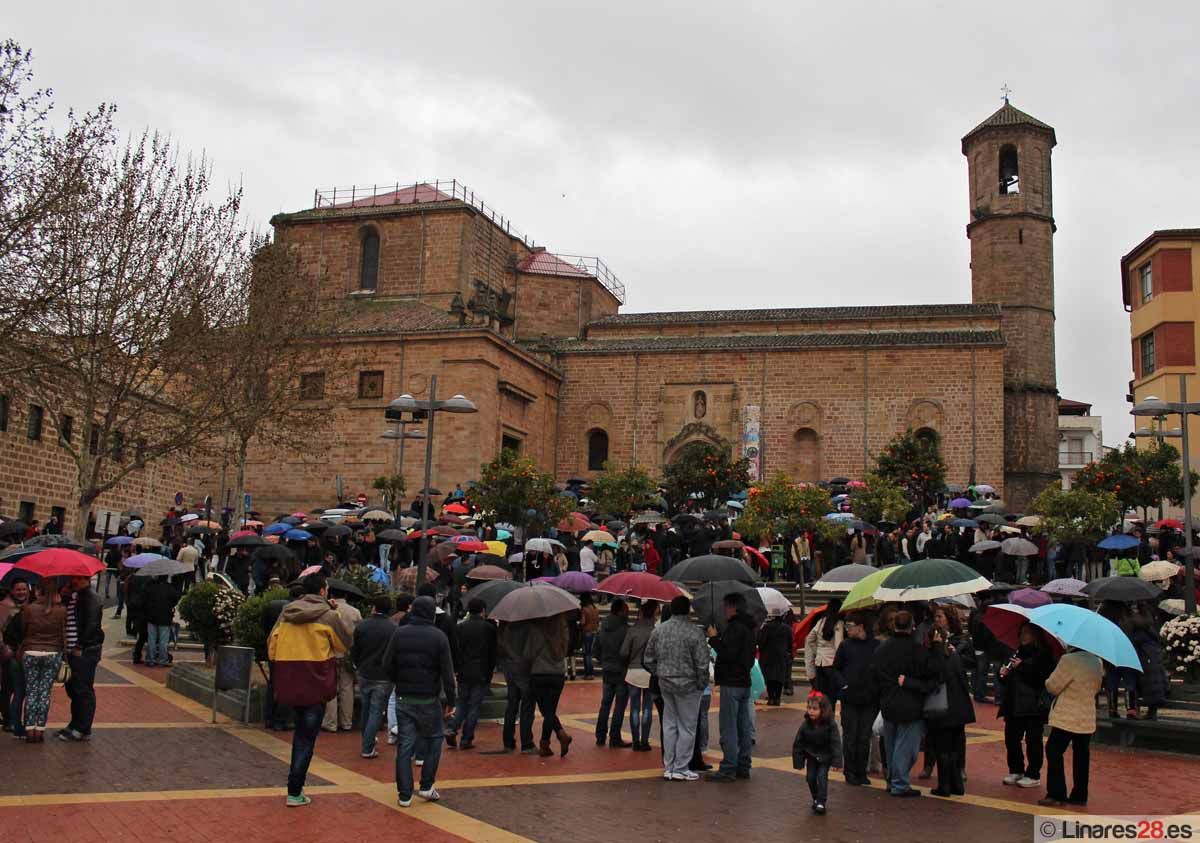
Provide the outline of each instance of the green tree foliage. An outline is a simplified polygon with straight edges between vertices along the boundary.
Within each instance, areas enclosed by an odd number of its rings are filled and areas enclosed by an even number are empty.
[[[614,468],[606,461],[603,471],[591,482],[589,496],[601,512],[624,516],[645,507],[648,501],[657,495],[657,485],[651,476],[639,466],[634,465],[623,469]]]
[[[1061,542],[1098,540],[1117,519],[1118,503],[1116,495],[1107,491],[1092,491],[1078,486],[1066,491],[1055,485],[1051,485],[1038,495],[1031,507],[1031,511],[1042,518],[1042,527],[1051,538]]]
[[[698,494],[705,505],[712,506],[722,503],[735,493],[747,488],[749,484],[749,460],[745,458],[734,459],[729,445],[719,446],[703,442],[695,442],[684,446],[664,469],[663,484],[669,501],[677,508],[682,506],[692,494]]]
[[[239,606],[233,625],[233,639],[238,646],[254,648],[256,660],[264,662],[267,658],[267,642],[268,630],[263,628],[263,621],[270,603],[275,600],[288,599],[288,590],[283,588],[274,588],[248,599]]]
[[[793,483],[786,475],[778,474],[769,480],[754,485],[749,490],[745,508],[737,521],[737,530],[749,541],[764,535],[790,535],[803,531],[812,532],[823,538],[844,535],[844,530],[823,517],[834,510],[829,491],[814,485]]]
[[[931,436],[917,437],[911,429],[894,438],[878,457],[876,474],[902,489],[910,503],[923,509],[933,501],[936,495],[945,485],[945,465],[940,454],[940,439],[934,431]]]
[[[569,514],[573,506],[573,500],[559,493],[551,475],[538,471],[532,459],[522,457],[515,451],[504,449],[494,460],[481,466],[482,475],[477,485],[471,490],[470,499],[480,510],[485,520],[491,523],[504,522],[523,527],[536,533],[556,524]]]
[[[393,474],[376,477],[372,483],[372,488],[382,493],[387,508],[394,513],[398,507],[406,490],[405,480],[401,474]]]
[[[902,487],[879,474],[869,473],[863,479],[864,486],[855,486],[849,490],[853,512],[860,518],[871,523],[882,521],[901,522],[911,507]]]
[[[1139,448],[1128,442],[1124,448],[1106,451],[1100,460],[1088,464],[1077,473],[1075,485],[1094,492],[1112,492],[1123,511],[1132,508],[1146,509],[1159,506],[1164,498],[1180,505],[1183,497],[1182,475],[1179,452],[1171,444],[1154,442],[1147,447]],[[1200,476],[1194,471],[1190,471],[1190,479],[1193,492]]]

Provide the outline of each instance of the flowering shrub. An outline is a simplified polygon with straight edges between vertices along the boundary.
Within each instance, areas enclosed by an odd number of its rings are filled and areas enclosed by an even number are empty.
[[[239,589],[219,586],[211,582],[202,582],[192,585],[179,601],[179,615],[188,623],[189,627],[204,645],[206,653],[211,653],[217,646],[230,642],[233,638],[233,630],[238,608],[246,598]]]
[[[1168,621],[1160,628],[1164,659],[1169,672],[1179,674],[1194,674],[1200,666],[1200,616],[1181,616]]]

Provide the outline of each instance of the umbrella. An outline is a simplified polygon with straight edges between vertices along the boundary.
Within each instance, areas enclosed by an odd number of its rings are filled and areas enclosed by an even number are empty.
[[[1158,588],[1136,577],[1111,576],[1092,580],[1081,590],[1089,597],[1096,600],[1111,600],[1121,602],[1134,602],[1142,600],[1156,600],[1161,599],[1161,593]]]
[[[249,547],[262,547],[268,544],[262,537],[250,531],[248,534],[236,537],[229,542],[227,546],[232,548]]]
[[[1004,603],[986,607],[981,621],[993,634],[998,641],[1013,650],[1018,649],[1020,628],[1030,622],[1034,609],[1010,603]],[[1061,642],[1051,636],[1049,643],[1052,655],[1056,658],[1062,654],[1063,647]]]
[[[755,589],[763,603],[769,616],[783,615],[792,610],[792,605],[788,598],[776,589],[765,586],[760,586]]]
[[[900,569],[900,565],[892,565],[875,571],[856,582],[844,599],[842,606],[842,612],[847,612],[858,609],[867,608],[883,602],[875,597],[875,593],[882,583],[889,579],[891,575]]]
[[[352,534],[352,528],[342,523],[326,527],[325,534],[326,537],[342,537]],[[297,532],[308,532],[304,530],[298,530]],[[289,531],[289,537],[293,531]]]
[[[133,568],[139,568],[156,561],[169,558],[161,554],[147,552],[134,555],[127,559],[122,563],[124,567]]]
[[[1096,612],[1070,604],[1054,604],[1031,610],[1029,614],[1030,622],[1047,631],[1064,644],[1089,652],[1118,667],[1127,667],[1142,672],[1140,660],[1128,636],[1114,623]]]
[[[1139,541],[1136,537],[1126,534],[1114,534],[1106,537],[1097,544],[1097,547],[1104,550],[1126,550],[1139,546]]]
[[[487,544],[475,538],[467,536],[462,538],[462,541],[454,541],[453,545],[456,551],[463,553],[487,553],[491,551]]]
[[[381,510],[368,510],[361,516],[362,520],[393,521],[394,517],[391,513]]]
[[[712,544],[711,549],[715,551],[724,550],[740,550],[745,547],[744,543],[738,540],[721,540]]]
[[[1174,617],[1182,616],[1186,611],[1185,602],[1181,599],[1167,599],[1162,601],[1158,604],[1158,608],[1165,613]],[[0,579],[4,575],[0,572]],[[2,569],[3,565],[0,565],[0,569]]]
[[[594,524],[581,513],[576,512],[569,515],[557,524],[557,529],[561,531],[570,533],[583,532],[595,529],[596,525]]]
[[[467,515],[470,511],[468,507],[460,503],[452,503],[442,507],[442,512],[455,515]]]
[[[975,520],[979,522],[995,525],[1001,525],[1008,522],[1004,516],[994,513],[985,512],[978,516]]]
[[[1040,527],[1042,523],[1042,519],[1038,516],[1034,515],[1027,515],[1020,518],[1015,522],[1018,526],[1033,527],[1033,528]]]
[[[611,533],[605,530],[591,530],[583,535],[581,541],[602,542],[612,543],[616,541]]]
[[[497,540],[490,540],[483,543],[487,549],[486,552],[492,555],[497,556],[502,558],[506,556],[507,552],[507,546],[505,542]]]
[[[968,594],[962,594],[949,597],[937,598],[934,602],[939,605],[948,605],[959,606],[970,609],[976,607],[976,602],[972,595]]]
[[[14,563],[6,562],[2,562],[0,565],[0,583],[14,568]]]
[[[367,595],[363,591],[353,584],[341,579],[333,578],[329,578],[327,584],[330,592],[337,592],[361,599],[365,599]]]
[[[199,519],[199,515],[195,513],[188,513],[181,515],[179,520],[183,523],[188,523]]]
[[[175,576],[185,574],[195,574],[194,564],[171,559],[164,557],[144,565],[136,571],[135,575],[148,577],[159,576]]]
[[[694,592],[693,605],[695,620],[703,626],[715,626],[722,631],[726,625],[723,602],[726,594],[737,593],[744,595],[747,610],[757,623],[761,623],[767,616],[767,610],[762,597],[758,590],[743,582],[732,580],[719,580],[706,583]]]
[[[1180,520],[1176,519],[1161,519],[1153,524],[1154,529],[1167,529],[1182,530],[1184,526]]]
[[[1049,581],[1043,586],[1041,590],[1049,594],[1080,598],[1087,596],[1083,590],[1087,583],[1082,580],[1071,578],[1060,578]]]
[[[297,525],[299,529],[302,529],[315,534],[322,533],[330,529],[332,525],[321,520],[317,519],[318,520],[306,521],[299,525]]]
[[[1015,527],[1008,525],[1003,525],[999,527],[999,531],[1007,535],[1020,535],[1021,531],[1020,528]]]
[[[247,529],[240,529],[232,534],[230,537],[231,539],[235,539],[246,536],[256,536],[259,534],[253,530]]]
[[[82,549],[82,545],[78,544],[69,536],[58,534],[43,534],[35,536],[24,542],[25,547],[43,548],[56,547],[68,547],[74,549]]]
[[[1001,544],[1002,553],[1012,556],[1034,556],[1038,554],[1038,547],[1027,539],[1014,537],[1006,540]]]
[[[525,552],[540,552],[553,554],[556,548],[566,549],[564,544],[558,540],[547,538],[534,538],[529,540],[525,544]]]
[[[959,497],[954,499],[953,499],[947,504],[948,508],[953,509],[967,508],[971,506],[973,502],[965,497]]]
[[[524,583],[511,580],[498,579],[485,581],[471,588],[463,598],[463,604],[468,605],[474,599],[479,599],[483,601],[489,613],[493,610],[498,602],[509,593],[518,589],[530,587],[528,583]]]
[[[884,520],[876,522],[876,528],[882,532],[890,532],[896,529],[899,525],[895,522]]]
[[[290,525],[280,522],[269,525],[263,529],[263,535],[279,535],[285,533],[290,529]]]
[[[1141,567],[1138,575],[1140,579],[1151,582],[1170,579],[1178,574],[1180,570],[1180,566],[1173,562],[1162,560],[1150,562],[1146,565]]]
[[[978,523],[975,519],[959,518],[954,518],[947,522],[948,526],[956,528],[968,528],[973,529],[978,527]]]
[[[743,548],[747,556],[747,564],[753,563],[758,566],[759,570],[766,572],[770,570],[770,562],[763,553],[756,548],[748,545]]]
[[[698,516],[692,513],[688,513],[680,513],[671,518],[671,522],[677,525],[681,525],[700,520]]]
[[[824,519],[838,521],[851,521],[855,520],[855,516],[851,513],[847,512],[831,512],[823,516]]]
[[[663,523],[668,520],[661,513],[654,511],[646,511],[636,514],[631,520],[631,524],[636,525],[643,525]]]
[[[994,487],[988,484],[976,484],[974,488],[977,493],[982,494],[990,494],[995,492]]]
[[[509,530],[501,529],[497,529],[496,532],[497,539],[501,541],[507,542],[511,540],[513,535]]]
[[[676,584],[662,580],[659,576],[646,572],[625,571],[615,574],[602,581],[594,590],[603,593],[646,600],[666,602],[681,594],[682,590]]]
[[[753,584],[758,582],[758,577],[750,567],[743,561],[726,556],[714,555],[705,555],[686,559],[671,567],[664,579],[676,582],[693,581],[708,582],[718,580],[733,580]]]
[[[427,487],[420,490],[416,493],[419,496],[426,496],[431,497],[442,496],[442,492],[435,488]]]
[[[67,576],[91,576],[103,570],[105,565],[94,557],[69,548],[51,548],[34,553],[21,559],[15,563],[14,568],[32,572],[42,577]]]
[[[503,579],[512,579],[512,573],[496,565],[480,565],[473,568],[465,574],[468,579],[482,580]]]
[[[848,593],[854,585],[865,577],[875,573],[878,569],[868,565],[852,563],[836,567],[819,579],[812,587],[812,591],[843,593]]]
[[[255,548],[252,554],[254,558],[262,560],[266,562],[288,562],[295,558],[295,556],[292,550],[282,545],[274,544],[276,545],[268,544],[261,547]]]
[[[15,520],[0,523],[0,536],[21,538],[29,527],[22,521]]]
[[[1010,603],[1031,609],[1052,603],[1052,599],[1046,592],[1030,588],[1023,588],[1010,593],[1009,598]]]
[[[135,541],[132,537],[126,536],[114,536],[106,540],[105,544],[111,546],[117,546],[131,544]]]
[[[969,549],[970,552],[975,553],[981,553],[1001,548],[1001,543],[993,540],[984,540],[973,544]]]
[[[925,559],[903,566],[890,576],[875,593],[876,599],[883,601],[925,601],[990,589],[991,582],[969,567],[951,559]]]
[[[279,523],[291,526],[296,526],[302,524],[307,519],[294,516],[288,516],[278,519]]]
[[[133,540],[133,546],[139,548],[156,548],[162,546],[162,542],[152,537],[146,536],[142,536]]]
[[[205,536],[210,535],[219,531],[219,528],[215,528],[208,526],[194,525],[187,530],[187,535],[192,537]]]
[[[322,565],[310,565],[301,570],[298,576],[300,578],[306,577],[313,574],[320,573],[324,570]]]
[[[387,529],[379,532],[376,536],[377,541],[385,543],[402,543],[406,541],[408,537],[406,533],[398,529]]]
[[[405,590],[410,590],[415,589],[418,570],[418,566],[414,565],[413,566],[400,570],[397,580],[400,587]],[[425,574],[425,582],[431,582],[437,579],[438,575],[438,571],[431,567],[427,567]]]
[[[551,584],[545,584],[515,589],[500,599],[491,613],[492,620],[514,622],[547,618],[581,608],[579,600],[568,592]]]
[[[290,541],[306,541],[313,538],[313,534],[305,530],[299,529],[291,529],[282,535],[284,539]]]
[[[553,583],[559,587],[574,594],[580,594],[592,592],[597,589],[597,581],[588,573],[577,571],[567,571],[554,578]]]

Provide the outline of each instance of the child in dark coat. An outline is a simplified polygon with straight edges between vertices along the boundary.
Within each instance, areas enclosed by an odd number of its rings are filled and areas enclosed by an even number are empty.
[[[843,762],[841,737],[829,698],[820,692],[815,691],[809,694],[806,715],[795,737],[792,750],[793,768],[797,770],[807,768],[806,778],[813,799],[812,812],[822,816],[826,811],[829,772],[831,768],[840,768]]]

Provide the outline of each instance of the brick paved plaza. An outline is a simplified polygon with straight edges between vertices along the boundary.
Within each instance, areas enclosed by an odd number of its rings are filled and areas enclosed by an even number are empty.
[[[793,838],[827,841],[938,839],[1030,840],[1041,789],[1019,790],[999,783],[1005,771],[1002,736],[993,705],[978,705],[980,722],[968,728],[968,797],[957,799],[894,800],[877,787],[854,788],[831,776],[830,812],[824,817],[812,816],[803,777],[791,770],[790,747],[801,713],[799,699],[774,710],[759,706],[753,780],[729,785],[662,781],[657,754],[595,747],[592,735],[599,681],[571,681],[559,706],[563,722],[577,737],[566,759],[501,754],[498,724],[481,724],[474,751],[445,748],[437,783],[443,799],[436,805],[416,800],[409,810],[396,806],[392,749],[386,746],[377,760],[360,759],[359,733],[321,734],[308,782],[312,806],[290,811],[283,804],[291,735],[242,726],[223,717],[213,726],[208,709],[165,688],[165,671],[131,665],[128,649],[110,645],[97,677],[98,713],[91,743],[29,745],[6,739],[0,745],[0,839],[14,843],[38,841],[284,841],[368,839],[519,841],[607,841],[634,833],[642,840],[727,840],[735,834],[759,840]],[[1185,784],[1200,770],[1200,761],[1193,757],[1093,746],[1091,814],[1171,814],[1200,812],[1200,796]],[[69,706],[61,687],[55,688],[50,727],[60,726]],[[110,642],[119,641],[118,626],[108,621]],[[713,707],[711,761],[718,725]]]

